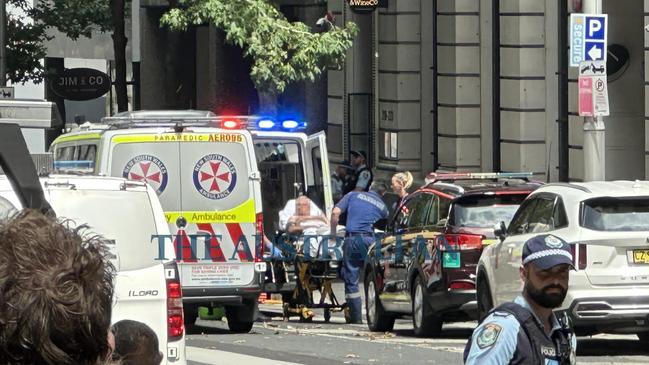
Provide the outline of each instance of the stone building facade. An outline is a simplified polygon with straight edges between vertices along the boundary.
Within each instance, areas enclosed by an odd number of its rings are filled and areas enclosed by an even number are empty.
[[[577,116],[577,69],[560,67],[559,50],[568,51],[567,27],[569,14],[580,1],[550,0],[389,0],[389,7],[379,9],[371,15],[353,14],[345,0],[329,0],[328,7],[336,17],[338,25],[350,20],[357,22],[361,29],[344,70],[330,70],[328,77],[328,128],[329,146],[333,161],[345,159],[350,149],[367,149],[378,176],[388,176],[396,170],[410,170],[420,177],[434,170],[465,171],[533,171],[542,180],[583,180],[583,119]],[[631,56],[622,73],[610,77],[609,88],[611,116],[606,118],[606,179],[644,179],[648,171],[649,139],[645,130],[647,109],[645,61],[649,44],[649,34],[644,29],[649,0],[603,0],[603,12],[609,14],[609,44],[622,44]],[[561,101],[568,98],[567,108],[561,109]],[[561,73],[566,71],[567,81],[561,82]]]

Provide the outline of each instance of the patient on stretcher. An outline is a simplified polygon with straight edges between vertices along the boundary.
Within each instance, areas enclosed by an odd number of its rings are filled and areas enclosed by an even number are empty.
[[[306,256],[313,258],[318,257],[322,252],[321,245],[323,241],[323,237],[314,237],[317,236],[325,236],[329,235],[330,228],[329,221],[321,209],[307,197],[303,195],[295,199],[289,200],[283,210],[279,212],[280,227],[290,236],[295,236],[300,237],[297,242],[303,246],[302,253]],[[308,242],[304,242],[305,235]]]

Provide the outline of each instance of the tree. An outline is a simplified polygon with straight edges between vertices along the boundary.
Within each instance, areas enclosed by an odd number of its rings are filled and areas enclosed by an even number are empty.
[[[46,50],[43,43],[51,38],[47,35],[43,24],[36,23],[29,21],[28,15],[32,9],[30,5],[24,0],[10,0],[6,2],[9,10],[7,12],[6,59],[6,75],[7,81],[15,84],[20,83],[24,83],[31,80],[37,83],[41,82],[44,76],[44,70],[40,60],[44,58],[46,54]]]
[[[75,40],[82,36],[91,37],[93,31],[112,32],[113,45],[115,62],[115,83],[118,111],[128,111],[128,104],[126,78],[126,50],[127,40],[125,32],[126,0],[50,0],[40,2],[38,7],[31,10],[30,13],[34,19],[46,26],[53,27]]]
[[[265,0],[179,0],[179,7],[170,9],[161,19],[161,23],[176,31],[184,31],[191,25],[211,23],[225,32],[227,41],[244,49],[244,56],[251,58],[253,63],[250,74],[260,96],[260,106],[263,112],[274,114],[276,110],[276,96],[284,91],[287,85],[296,82],[306,80],[314,81],[327,67],[342,68],[347,49],[351,47],[353,38],[358,30],[357,26],[350,22],[343,28],[333,26],[328,32],[312,33],[306,24],[299,22],[290,23],[276,6]]]

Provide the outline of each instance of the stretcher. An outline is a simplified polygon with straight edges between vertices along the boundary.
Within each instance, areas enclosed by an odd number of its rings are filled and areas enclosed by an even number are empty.
[[[271,294],[281,294],[284,320],[297,316],[301,322],[311,322],[315,316],[314,309],[323,309],[325,322],[329,322],[333,312],[344,312],[347,319],[348,311],[346,303],[339,302],[333,290],[332,285],[339,276],[339,268],[342,263],[340,254],[320,255],[316,257],[304,253],[304,242],[299,240],[284,240],[290,245],[286,247],[278,246],[282,253],[282,257],[271,257],[265,258],[268,266],[264,291]]]

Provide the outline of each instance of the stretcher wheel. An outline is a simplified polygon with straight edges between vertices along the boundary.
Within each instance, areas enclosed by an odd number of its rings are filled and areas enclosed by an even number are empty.
[[[329,323],[331,318],[331,312],[329,308],[324,308],[324,321],[327,323]]]

